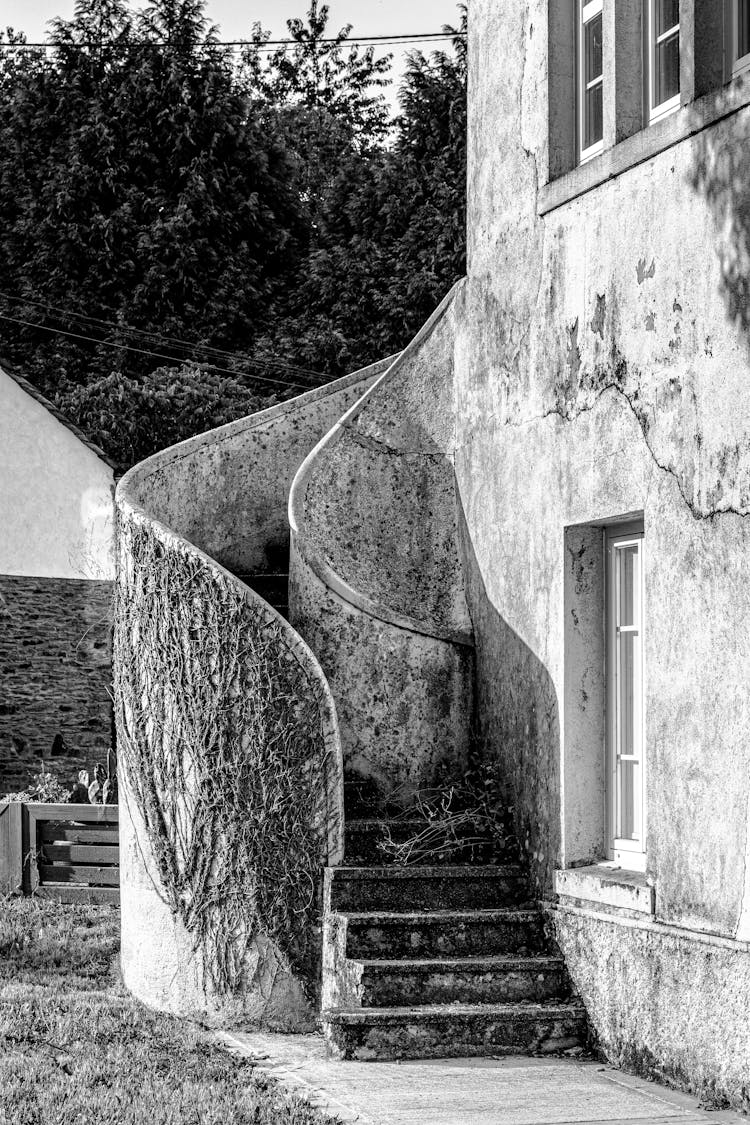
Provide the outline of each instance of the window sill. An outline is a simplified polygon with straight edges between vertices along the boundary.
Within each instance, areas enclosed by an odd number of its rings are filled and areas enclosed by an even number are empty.
[[[559,870],[555,874],[555,891],[562,905],[570,902],[592,904],[640,914],[654,915],[655,901],[654,887],[647,883],[646,875],[640,872],[623,869],[609,864],[602,863],[584,867]]]
[[[677,144],[740,110],[750,103],[750,71],[737,75],[725,86],[664,117],[539,189],[538,214],[543,216]]]

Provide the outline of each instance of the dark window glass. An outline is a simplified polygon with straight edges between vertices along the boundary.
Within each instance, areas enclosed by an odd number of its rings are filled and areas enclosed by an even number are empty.
[[[655,35],[657,39],[679,23],[679,0],[655,0]]]
[[[679,32],[656,45],[654,55],[653,105],[658,106],[680,93],[680,65]]]
[[[587,85],[602,74],[603,67],[602,62],[602,17],[600,13],[585,24],[585,81]]]
[[[738,0],[738,41],[737,58],[741,58],[750,53],[750,0]]]
[[[583,148],[586,149],[599,142],[603,139],[603,85],[599,83],[585,92],[584,129]]]

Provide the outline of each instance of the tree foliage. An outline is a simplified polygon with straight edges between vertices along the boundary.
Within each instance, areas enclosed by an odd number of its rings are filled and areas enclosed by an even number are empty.
[[[257,24],[239,62],[205,20],[204,0],[156,0],[135,14],[123,0],[77,0],[73,19],[54,23],[55,50],[0,51],[0,256],[0,339],[4,353],[112,454],[127,464],[160,446],[245,413],[270,397],[281,397],[402,348],[464,267],[465,55],[460,34],[451,52],[411,56],[399,93],[400,114],[393,124],[383,94],[391,61],[349,44],[350,25],[330,35],[327,6],[312,0],[306,18],[288,21],[290,44],[268,54],[266,34]]]

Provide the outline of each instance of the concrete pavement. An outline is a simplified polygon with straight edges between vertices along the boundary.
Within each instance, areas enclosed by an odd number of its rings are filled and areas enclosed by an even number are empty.
[[[368,1063],[331,1061],[326,1058],[322,1037],[221,1033],[217,1037],[230,1050],[255,1061],[258,1069],[288,1090],[292,1090],[333,1118],[347,1125],[605,1125],[744,1125],[750,1120],[732,1111],[703,1111],[697,1099],[633,1077],[596,1062],[539,1058],[463,1059]]]

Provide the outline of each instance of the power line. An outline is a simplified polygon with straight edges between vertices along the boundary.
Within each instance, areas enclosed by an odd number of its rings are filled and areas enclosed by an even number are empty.
[[[128,345],[100,339],[58,328],[54,328],[19,318],[0,313],[0,320],[2,320],[83,341],[115,348],[180,364],[185,363],[185,357],[176,357]],[[294,387],[301,390],[310,389],[311,384],[306,384],[275,379],[265,376],[256,375],[245,372],[220,367],[212,363],[202,364],[215,371],[236,377],[242,375],[251,380],[287,387]]]
[[[178,348],[194,353],[199,350],[212,357],[231,360],[235,357],[235,353],[208,345],[188,341],[147,330],[135,328],[121,323],[111,322],[23,297],[0,291],[0,298],[35,307],[56,315],[79,321],[86,324],[140,337],[150,342],[163,343],[172,348]],[[315,370],[270,359],[252,359],[253,364],[268,368],[311,376],[316,379],[326,379],[326,374]],[[109,341],[101,340],[105,345]]]
[[[435,32],[363,36],[341,40],[337,38],[322,38],[314,41],[318,44],[340,44],[341,46],[394,45],[423,42],[445,41],[465,37],[465,33],[457,30],[450,32]],[[1,50],[57,49],[65,47],[74,47],[87,48],[119,45],[117,40],[85,40],[85,41],[4,43],[0,43]],[[254,43],[250,40],[208,41],[198,45],[204,47],[254,47],[260,51],[272,50],[282,46],[302,45],[299,40],[286,38],[265,40],[261,43]],[[154,46],[171,46],[170,41],[144,40],[135,40]]]

